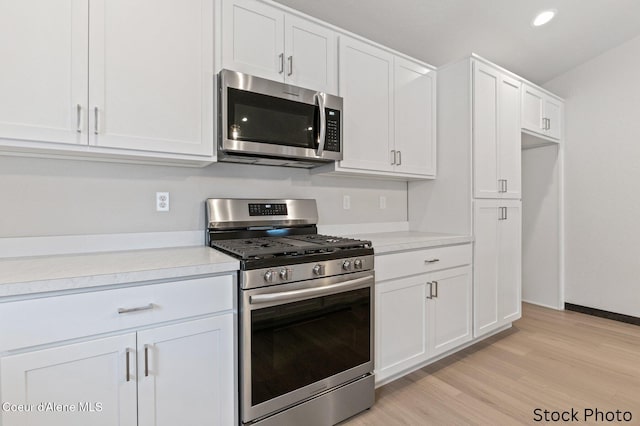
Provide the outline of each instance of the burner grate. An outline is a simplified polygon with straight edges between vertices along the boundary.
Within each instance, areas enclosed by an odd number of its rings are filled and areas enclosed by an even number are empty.
[[[244,238],[238,239],[219,240],[211,241],[211,246],[243,259],[260,259],[279,256],[299,256],[307,254],[328,253],[343,249],[356,248],[366,248],[370,247],[370,242],[356,239],[342,237],[328,236],[317,234],[309,235],[293,235],[285,237]]]

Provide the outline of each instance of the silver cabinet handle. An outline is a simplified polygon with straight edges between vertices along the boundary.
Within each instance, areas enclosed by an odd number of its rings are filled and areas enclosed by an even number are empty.
[[[325,108],[326,98],[326,94],[322,92],[316,92],[314,95],[314,102],[317,103],[319,109],[320,123],[320,128],[318,142],[318,147],[316,153],[317,157],[321,157],[323,153],[325,145],[326,133],[326,113]]]
[[[397,151],[398,156],[398,160],[397,165],[401,165],[402,164],[402,160],[401,151]]]
[[[438,262],[441,260],[437,258],[432,258],[434,259],[426,259],[424,262],[429,264]]]
[[[118,314],[124,314],[136,312],[145,311],[154,309],[155,305],[152,303],[148,303],[150,304],[141,307],[127,308],[118,308]]]
[[[508,192],[508,181],[506,178],[504,181],[504,191],[502,192],[506,192],[504,193]]]
[[[504,220],[508,220],[508,218],[507,211],[508,211],[507,207],[502,208],[504,209]]]
[[[498,220],[504,220],[503,211],[503,207],[499,207],[499,215]]]
[[[547,126],[548,124],[547,130],[550,130],[551,128],[551,122],[549,118],[547,118]]]
[[[432,292],[433,288],[433,284],[434,283],[430,282],[425,283],[429,286],[428,293],[429,294],[425,297],[428,299],[433,299],[433,295]]]
[[[148,359],[149,351],[149,346],[151,345],[145,344],[144,347],[144,365],[145,363],[144,373],[145,377],[148,377],[149,375],[149,357]]]
[[[279,72],[280,74],[284,72],[284,53],[280,53],[278,57],[279,57],[279,65],[280,63]]]
[[[98,123],[99,117],[99,110],[98,106],[94,106],[94,134],[97,135],[99,134],[99,127]]]
[[[433,295],[434,298],[437,298],[438,296],[438,281],[433,281],[434,286],[435,290],[434,294]]]
[[[391,165],[395,165],[396,163],[396,152],[395,150],[391,150],[390,152],[391,156],[391,162],[390,160]]]
[[[125,365],[126,375],[126,382],[128,382],[131,380],[130,367],[130,357],[131,349],[127,348],[125,349],[126,359]]]
[[[79,104],[77,104],[76,107],[77,121],[76,125],[76,129],[77,133],[81,133],[82,131],[82,124],[81,120],[82,114],[82,106]]]
[[[287,75],[290,76],[293,74],[293,58],[294,57],[290,56],[288,58],[288,71]]]

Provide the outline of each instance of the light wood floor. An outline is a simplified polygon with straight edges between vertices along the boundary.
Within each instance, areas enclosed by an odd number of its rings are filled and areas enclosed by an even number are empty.
[[[349,426],[372,425],[465,425],[470,424],[489,425],[542,424],[534,422],[534,409],[563,410],[577,409],[581,424],[616,424],[604,421],[584,421],[584,409],[632,411],[632,421],[618,424],[640,425],[640,327],[568,311],[559,311],[526,304],[523,307],[523,317],[509,330],[377,389],[376,404],[369,410],[343,423]]]

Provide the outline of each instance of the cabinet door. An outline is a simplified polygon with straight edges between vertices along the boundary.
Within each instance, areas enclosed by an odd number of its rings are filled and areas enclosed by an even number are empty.
[[[521,101],[520,86],[520,82],[505,75],[501,75],[500,80],[500,89],[498,103],[498,124],[499,128],[498,153],[498,159],[499,179],[504,180],[504,186],[500,194],[502,198],[510,198],[517,199],[521,198],[521,140],[520,107]]]
[[[498,205],[501,201],[487,200],[475,200],[474,205],[474,259],[473,278],[474,288],[473,292],[474,302],[474,336],[478,337],[498,327],[498,313],[499,301],[498,297],[499,287],[498,253],[499,247],[498,237],[499,215],[500,209]]]
[[[394,107],[395,148],[398,153],[397,172],[435,176],[436,146],[436,127],[435,122],[436,102],[436,72],[416,63],[397,57],[394,61]]]
[[[561,102],[549,97],[546,97],[544,103],[544,114],[548,121],[548,128],[546,131],[546,135],[557,140],[561,139],[562,135],[562,124],[563,126],[562,117],[562,102]]]
[[[429,278],[430,284],[427,291],[431,291],[432,298],[428,300],[428,328],[429,356],[432,357],[454,348],[472,339],[472,279],[470,266],[431,274]]]
[[[479,198],[496,198],[500,196],[498,189],[498,182],[500,178],[498,172],[498,107],[501,75],[498,71],[475,61],[473,79],[473,137],[474,177],[474,197]]]
[[[25,413],[0,411],[0,424],[7,426],[110,426],[114,425],[133,426],[137,425],[135,353],[136,337],[135,333],[128,334],[9,356],[0,359],[1,368],[0,381],[2,400],[16,404],[33,404],[35,410]],[[65,411],[58,412],[49,410],[39,411],[38,406],[41,402],[59,404],[68,407]],[[72,406],[75,411],[68,411]]]
[[[335,32],[327,28],[309,21],[290,15],[285,15],[285,21],[286,83],[332,94],[337,94],[337,38]]]
[[[499,275],[498,279],[499,309],[499,323],[506,324],[521,318],[521,275],[522,249],[521,244],[522,222],[521,201],[501,202],[504,207],[505,218],[499,222],[498,239]]]
[[[79,144],[87,144],[86,121],[87,116],[88,8],[88,0],[30,0],[10,1],[0,1],[0,55],[2,62],[0,69],[0,138]]]
[[[90,109],[89,119],[90,143],[95,146],[180,154],[213,155],[213,0],[142,0],[133,2],[125,0],[92,0],[90,11]]]
[[[375,359],[376,380],[381,381],[412,366],[425,359],[427,354],[426,333],[426,285],[427,279],[425,274],[414,277],[389,281],[376,285],[375,340],[376,344]]]
[[[283,81],[285,64],[284,39],[284,12],[255,0],[224,0],[222,4],[222,67],[228,69],[273,80]]]
[[[236,402],[234,364],[233,313],[138,332],[138,382],[139,426],[154,426],[186,424],[193,425],[226,425],[235,424],[235,412]]]
[[[537,133],[544,134],[544,127],[542,122],[544,109],[544,94],[538,90],[525,84],[522,90],[522,109],[521,124],[522,128]]]
[[[340,36],[339,51],[339,91],[344,100],[344,160],[340,162],[340,167],[381,171],[393,171],[391,150],[393,134],[393,93],[392,89],[393,55],[379,48],[345,36]]]

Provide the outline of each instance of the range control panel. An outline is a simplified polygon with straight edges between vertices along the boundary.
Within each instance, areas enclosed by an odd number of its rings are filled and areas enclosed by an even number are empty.
[[[249,216],[272,216],[287,215],[288,213],[286,204],[263,204],[249,203]]]

